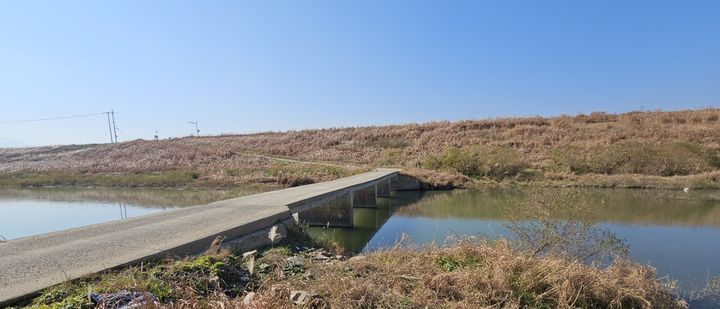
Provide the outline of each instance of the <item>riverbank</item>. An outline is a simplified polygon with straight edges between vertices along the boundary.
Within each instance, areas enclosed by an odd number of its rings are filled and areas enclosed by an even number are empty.
[[[339,252],[316,248],[320,245],[295,230],[274,248],[266,248],[253,255],[229,252],[214,246],[199,257],[154,262],[83,278],[49,289],[24,305],[37,308],[92,307],[88,293],[98,296],[125,290],[150,294],[157,298],[156,306],[162,308],[221,307],[288,308],[296,306],[307,307],[360,308],[383,307],[397,308],[432,307],[474,308],[486,306],[513,307],[524,306],[541,307],[640,307],[685,308],[686,304],[657,279],[652,268],[626,261],[619,261],[606,268],[589,267],[575,261],[550,257],[534,257],[516,250],[508,242],[462,242],[446,248],[433,247],[415,248],[401,246],[360,256],[349,257]]]
[[[308,166],[301,169],[276,169],[268,173],[248,172],[244,174],[237,172],[230,176],[207,176],[200,173],[186,170],[143,173],[111,173],[89,174],[66,172],[35,173],[31,172],[4,174],[0,174],[0,188],[143,188],[227,190],[235,192],[234,196],[257,193],[342,178],[368,171],[371,167],[333,168]],[[475,178],[453,171],[442,171],[419,168],[408,168],[402,172],[419,180],[422,190],[433,190],[467,189],[497,186],[516,186],[561,187],[661,189],[673,190],[696,189],[720,190],[720,171],[716,171],[694,175],[668,176],[659,176],[635,174],[608,175],[604,174],[589,174],[549,173],[528,178],[512,178],[496,180],[481,177]]]
[[[691,189],[720,189],[720,143],[717,138],[720,127],[720,109],[705,109],[671,112],[635,112],[620,114],[595,113],[574,116],[509,118],[368,127],[344,128],[182,138],[157,141],[138,140],[114,144],[75,145],[8,149],[0,149],[0,187],[52,186],[218,188],[256,192],[336,179],[380,167],[400,168],[423,180],[426,188],[457,188],[474,186],[478,183],[533,183],[550,186],[568,186]]]
[[[308,163],[276,164],[266,168],[259,166],[248,166],[243,169],[225,169],[219,175],[190,169],[180,170],[169,170],[153,172],[109,172],[97,173],[70,171],[57,171],[41,172],[31,171],[0,174],[0,188],[41,188],[45,187],[74,188],[155,188],[178,189],[211,189],[230,190],[247,194],[262,192],[332,180],[359,174],[367,171],[371,168],[319,165]]]
[[[536,173],[532,177],[522,178],[490,179],[483,177],[470,177],[454,171],[441,171],[417,168],[413,168],[403,171],[413,177],[419,179],[423,188],[428,190],[441,189],[467,189],[500,186],[570,187],[585,188],[613,188],[646,189],[681,190],[687,189],[708,190],[720,190],[720,171],[715,171],[693,175],[659,176],[636,174],[620,174],[616,175],[598,174],[584,174],[580,175],[568,173]]]

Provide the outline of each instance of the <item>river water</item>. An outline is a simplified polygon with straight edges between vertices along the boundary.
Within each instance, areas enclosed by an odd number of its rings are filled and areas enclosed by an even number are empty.
[[[46,188],[42,189],[0,189],[0,239],[8,240],[13,239],[116,220],[121,220],[133,217],[181,207],[204,204],[231,197],[231,193],[220,191],[207,191],[143,189],[74,189]]]
[[[549,214],[562,220],[571,219],[591,223],[621,239],[629,249],[629,255],[636,261],[657,267],[658,277],[667,276],[677,280],[682,288],[691,289],[703,286],[709,277],[720,276],[720,192],[692,191],[688,193],[677,191],[603,189],[592,190],[582,189],[519,189],[515,188],[444,192],[396,192],[394,198],[379,198],[377,208],[355,208],[353,228],[331,228],[311,227],[308,232],[315,237],[332,240],[354,252],[365,252],[395,246],[402,237],[413,244],[447,244],[450,240],[470,236],[478,236],[490,239],[504,238],[513,239],[516,235],[507,227],[515,223],[534,222],[534,213],[515,211],[537,202],[538,197],[550,197],[563,201],[556,214]],[[219,191],[72,189],[34,189],[30,190],[0,190],[0,236],[6,239],[15,239],[75,227],[128,218],[170,209],[203,204],[232,197],[230,193]]]
[[[312,235],[337,242],[354,252],[370,251],[395,246],[404,235],[412,244],[429,244],[442,245],[466,236],[478,236],[490,239],[505,238],[512,239],[517,236],[507,227],[514,223],[532,220],[533,214],[522,213],[518,216],[516,209],[525,207],[537,199],[537,195],[563,196],[565,200],[557,213],[562,221],[568,217],[590,223],[622,240],[629,250],[629,256],[635,261],[655,266],[659,277],[667,276],[678,281],[679,286],[688,290],[704,287],[709,278],[720,276],[720,192],[635,190],[623,189],[544,189],[540,192],[536,189],[494,189],[490,190],[443,192],[399,192],[395,199],[380,199],[377,209],[359,208],[354,210],[354,228],[309,228]]]

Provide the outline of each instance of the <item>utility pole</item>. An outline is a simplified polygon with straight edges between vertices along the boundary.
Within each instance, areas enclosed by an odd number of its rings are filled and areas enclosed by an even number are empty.
[[[196,129],[196,136],[199,136],[200,131],[198,126],[198,122],[196,121],[194,122],[192,121],[187,122],[190,124],[194,124]]]
[[[113,128],[113,132],[115,139],[115,143],[119,142],[118,141],[117,133],[115,123],[114,112],[111,108],[112,122]]]
[[[107,116],[109,133],[111,141],[111,143],[114,143],[113,137],[112,126],[111,128],[110,112],[105,112],[105,113]]]

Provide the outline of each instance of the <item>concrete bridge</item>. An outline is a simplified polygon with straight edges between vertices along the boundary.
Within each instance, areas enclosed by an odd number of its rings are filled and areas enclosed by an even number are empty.
[[[376,207],[378,198],[388,198],[394,190],[419,190],[419,182],[392,169],[379,169],[373,171],[337,180],[230,199],[200,206],[190,207],[127,219],[12,240],[0,244],[0,306],[28,296],[53,285],[94,273],[150,259],[195,254],[206,250],[213,240],[220,236],[228,240],[224,243],[236,250],[249,250],[269,244],[268,231],[275,226],[282,236],[288,225],[303,222],[313,225],[352,227],[354,207]]]
[[[422,192],[416,191],[415,192],[408,191],[404,192],[396,192],[392,193],[392,198],[377,198],[377,207],[367,208],[356,208],[353,213],[353,224],[352,228],[333,228],[330,230],[324,228],[320,229],[306,229],[311,236],[327,237],[325,235],[331,234],[333,239],[343,246],[346,251],[358,253],[367,246],[375,235],[380,229],[402,206],[416,203],[424,196]]]

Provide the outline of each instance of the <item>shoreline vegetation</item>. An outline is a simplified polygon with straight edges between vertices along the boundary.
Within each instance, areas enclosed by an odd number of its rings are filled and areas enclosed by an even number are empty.
[[[114,303],[96,300],[124,291],[135,291],[135,304],[143,303],[142,308],[414,308],[436,307],[474,308],[491,306],[505,308],[531,307],[536,308],[645,308],[650,307],[673,308],[687,308],[688,304],[671,287],[672,283],[656,279],[654,268],[621,259],[604,268],[589,266],[577,260],[559,256],[535,256],[503,239],[491,242],[463,239],[451,245],[415,247],[399,242],[395,247],[362,255],[349,256],[330,243],[311,239],[299,228],[289,230],[277,245],[242,254],[224,249],[215,241],[206,252],[197,256],[157,261],[104,272],[48,288],[38,296],[16,305],[38,308],[113,308]]]
[[[227,189],[248,194],[347,177],[378,167],[395,167],[420,180],[424,189],[447,189],[492,186],[540,186],[681,189],[720,189],[720,108],[671,112],[596,113],[573,116],[512,118],[369,127],[259,133],[255,134],[180,138],[158,141],[134,141],[115,144],[77,145],[12,149],[0,149],[0,187],[13,188],[42,187],[94,187]],[[250,255],[226,250],[213,243],[205,254],[159,261],[112,270],[53,287],[19,305],[40,308],[94,307],[90,296],[123,291],[152,294],[145,306],[153,308],[303,307],[307,308],[436,307],[473,308],[489,306],[503,307],[682,308],[709,297],[698,292],[692,297],[681,296],[672,283],[656,279],[654,269],[620,258],[608,267],[584,263],[581,257],[551,253],[552,241],[538,251],[507,241],[460,241],[447,247],[409,247],[400,242],[395,248],[350,257],[330,241],[317,242],[299,230],[284,236],[283,242]],[[533,244],[548,237],[555,242],[568,243],[553,230],[544,230],[528,243]],[[720,295],[720,281],[709,285],[708,295]]]

